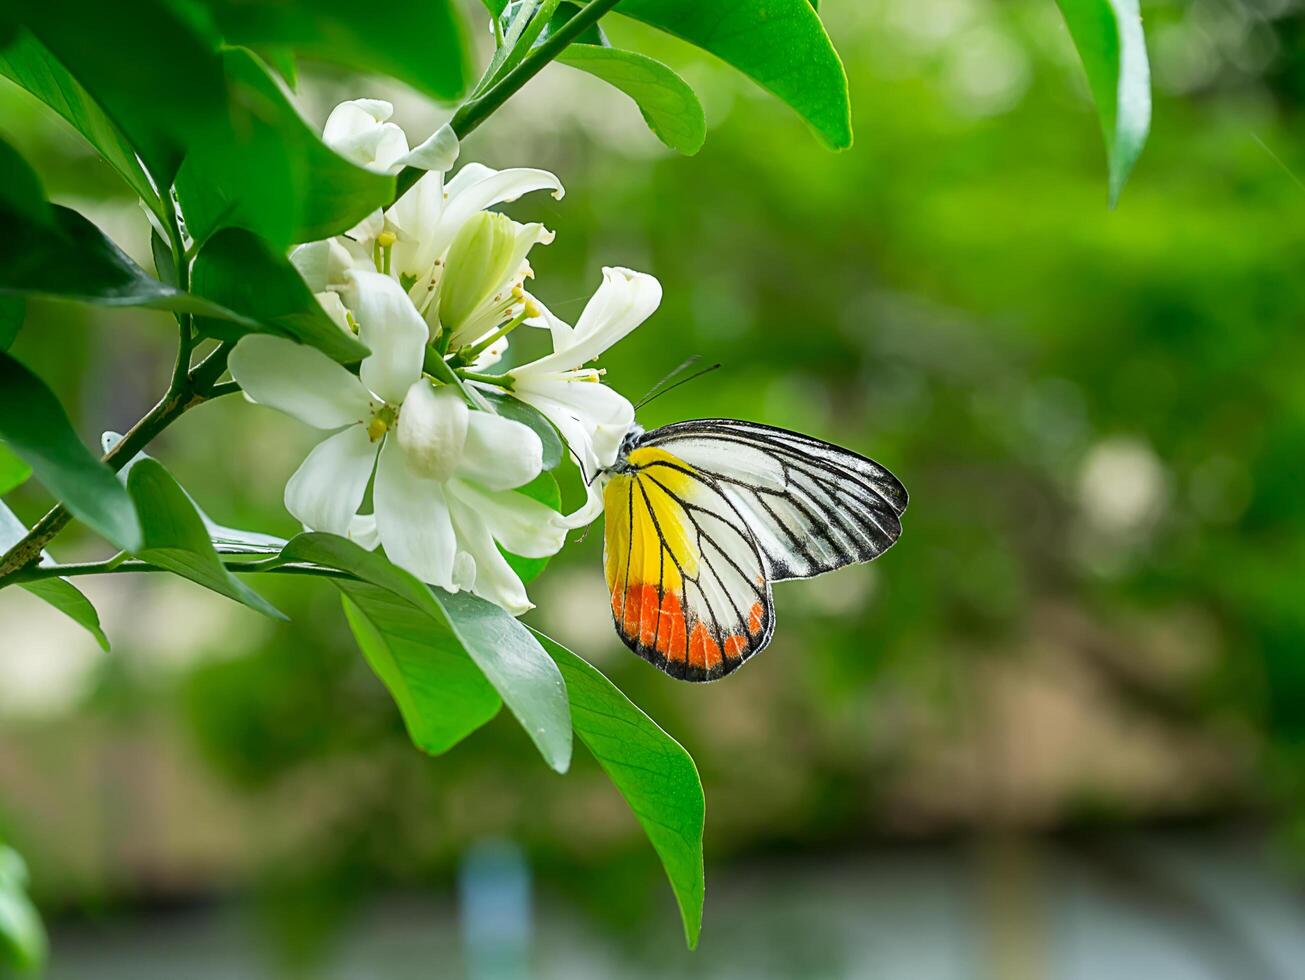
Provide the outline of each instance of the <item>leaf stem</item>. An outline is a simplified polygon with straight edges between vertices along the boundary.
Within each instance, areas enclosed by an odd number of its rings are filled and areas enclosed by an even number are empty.
[[[460,140],[464,139],[546,65],[556,58],[573,40],[615,7],[619,0],[591,0],[560,28],[526,56],[521,62],[483,93],[463,103],[448,124]],[[406,192],[425,172],[419,168],[406,167],[398,174],[396,198]]]

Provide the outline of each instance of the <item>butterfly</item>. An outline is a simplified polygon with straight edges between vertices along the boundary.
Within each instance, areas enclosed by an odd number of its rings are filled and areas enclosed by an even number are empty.
[[[605,573],[617,633],[636,654],[675,678],[703,683],[726,676],[768,645],[774,630],[773,582],[814,577],[837,568],[875,559],[897,540],[909,496],[900,481],[878,463],[840,447],[787,430],[744,421],[717,418],[679,422],[646,432],[636,424],[624,438],[615,464],[604,471]]]

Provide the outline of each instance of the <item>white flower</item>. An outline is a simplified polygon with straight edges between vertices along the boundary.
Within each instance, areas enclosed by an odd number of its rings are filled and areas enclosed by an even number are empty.
[[[544,557],[559,551],[565,536],[550,508],[514,491],[540,474],[543,450],[536,433],[520,423],[468,408],[456,388],[434,385],[421,374],[428,329],[396,281],[378,272],[349,270],[341,296],[358,323],[360,340],[373,352],[362,361],[358,377],[314,349],[266,335],[244,336],[230,355],[230,371],[250,400],[282,411],[331,434],[315,448],[286,485],[285,507],[309,529],[351,536],[366,546],[383,545],[390,560],[430,583],[451,591],[466,588],[517,615],[531,607],[523,585],[497,547],[524,557]],[[373,515],[358,517],[369,483],[373,484]]]
[[[601,383],[599,370],[582,367],[630,333],[654,312],[661,302],[662,288],[654,277],[622,268],[603,268],[604,281],[592,297],[573,328],[543,309],[541,318],[552,332],[553,353],[508,372],[512,382],[511,394],[546,416],[558,429],[576,457],[589,490],[587,502],[580,510],[558,521],[564,526],[579,527],[590,522],[602,508],[599,473],[615,463],[622,441],[634,421],[634,408],[626,398]]]
[[[393,113],[392,103],[371,99],[356,99],[339,104],[330,114],[323,129],[323,142],[350,161],[378,173],[391,173],[398,169],[409,152],[407,138],[400,126],[387,122]]]

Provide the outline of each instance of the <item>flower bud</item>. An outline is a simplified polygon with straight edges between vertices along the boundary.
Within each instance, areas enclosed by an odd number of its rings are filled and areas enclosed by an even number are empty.
[[[483,303],[504,287],[520,262],[515,222],[503,215],[484,211],[475,214],[464,223],[449,248],[445,271],[440,285],[439,318],[444,328],[455,332]]]

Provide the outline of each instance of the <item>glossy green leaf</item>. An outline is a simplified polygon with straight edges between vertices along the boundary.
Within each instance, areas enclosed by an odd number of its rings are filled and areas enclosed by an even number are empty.
[[[169,185],[187,151],[211,136],[212,130],[227,114],[227,96],[216,37],[204,35],[199,20],[168,0],[62,0],[58,3],[32,3],[23,5],[22,23],[71,75],[140,156],[160,187]]]
[[[87,219],[68,208],[48,204],[33,172],[11,146],[0,140],[0,218],[6,233],[0,236],[0,295],[32,294],[109,306],[133,306],[173,310],[240,321],[244,319],[221,306],[178,290],[148,275]]]
[[[31,467],[37,480],[55,497],[62,500],[72,514],[122,550],[135,551],[141,542],[141,530],[132,502],[111,469],[94,456],[78,438],[62,406],[44,383],[8,354],[0,353],[0,436]]]
[[[279,554],[286,544],[286,539],[258,532],[224,526],[213,520],[183,488],[189,501],[202,521],[209,539],[218,554],[232,556],[238,555],[267,557]],[[153,459],[147,453],[139,452],[119,469],[119,479],[125,481],[136,464],[143,460]],[[109,431],[101,435],[101,446],[106,455],[123,437],[118,433]]]
[[[19,584],[22,588],[45,601],[91,633],[103,650],[109,651],[109,642],[101,627],[97,612],[88,599],[68,580],[60,578],[38,580]],[[5,551],[23,538],[28,529],[4,503],[0,501],[0,554]],[[40,560],[42,564],[50,564],[51,558],[43,553]]]
[[[409,0],[402,7],[398,22],[355,0],[285,0],[273,3],[251,3],[246,0],[204,0],[228,41],[256,48],[273,45],[307,57],[333,62],[366,73],[394,77],[435,98],[448,101],[461,95],[467,83],[468,68],[463,27],[451,0]]]
[[[388,590],[368,583],[339,581],[346,617],[357,641],[368,662],[396,702],[414,745],[431,754],[442,754],[493,718],[502,704],[498,694],[466,652],[451,625]]]
[[[24,483],[32,474],[30,466],[13,452],[4,442],[0,441],[0,497]]]
[[[22,32],[13,44],[0,52],[0,72],[47,104],[83,135],[111,167],[119,173],[133,190],[157,212],[161,212],[162,205],[131,145],[85,89],[31,33]]]
[[[615,10],[705,49],[747,75],[796,110],[832,149],[844,149],[851,145],[852,137],[847,81],[843,66],[816,12],[807,0],[759,0],[745,5],[734,0],[621,0]]]
[[[690,755],[593,666],[551,639],[537,633],[540,642],[557,663],[566,681],[575,731],[631,807],[661,859],[680,908],[688,946],[696,946],[701,927],[705,885],[702,849],[705,817],[705,799],[697,769]]]
[[[38,913],[27,894],[28,874],[26,866],[20,855],[10,847],[0,843],[0,977],[10,970],[23,974],[35,974],[43,968],[48,952],[48,941]]]
[[[188,155],[177,176],[176,187],[192,238],[201,243],[222,227],[240,227],[254,232],[276,247],[325,238],[345,231],[394,198],[395,179],[357,167],[327,147],[291,104],[283,88],[256,56],[242,48],[222,52],[232,107],[228,119]]]
[[[554,469],[560,464],[563,457],[564,447],[559,435],[549,420],[531,406],[507,395],[488,391],[481,391],[483,395],[491,404],[499,415],[521,423],[534,430],[541,440],[543,455],[543,470],[548,471]]]
[[[515,491],[544,504],[555,511],[562,512],[560,487],[551,473],[542,472],[533,480]],[[538,577],[548,566],[550,558],[527,558],[513,554],[500,547],[501,552],[508,563],[524,583],[529,583]]]
[[[0,351],[7,351],[12,345],[22,327],[26,313],[26,301],[20,296],[5,294],[0,294]]]
[[[110,641],[102,628],[96,609],[87,597],[71,582],[63,578],[50,578],[20,584],[23,589],[43,600],[89,632],[104,652],[110,652]]]
[[[282,554],[287,561],[307,562],[348,572],[367,583],[385,589],[413,606],[435,624],[431,629],[432,641],[452,635],[481,670],[538,748],[548,765],[562,773],[569,767],[571,748],[571,725],[565,688],[558,669],[529,631],[499,607],[464,592],[454,595],[428,587],[378,554],[335,535],[310,533],[292,539]],[[348,583],[340,582],[341,588],[348,592]]]
[[[272,618],[283,619],[287,618],[224,567],[211,542],[203,521],[186,493],[166,469],[152,458],[134,462],[127,479],[127,488],[140,514],[143,531],[143,548],[131,549],[140,558],[245,605]]]
[[[1101,123],[1107,148],[1109,176],[1109,200],[1112,208],[1117,202],[1125,183],[1144,146],[1149,130],[1151,111],[1150,73],[1138,0],[1057,0],[1085,69]]]
[[[701,105],[694,91],[679,75],[657,60],[644,55],[614,48],[588,44],[572,44],[556,59],[561,63],[601,78],[633,99],[653,133],[667,146],[685,155],[694,155],[701,147],[706,137],[706,119]]]
[[[154,262],[156,278],[167,285],[175,287],[178,283],[177,268],[169,243],[161,236],[157,230],[152,230],[151,237],[151,255]]]
[[[205,335],[233,340],[249,332],[263,332],[286,337],[313,346],[339,361],[357,361],[368,353],[366,346],[345,332],[328,316],[287,257],[254,234],[239,228],[227,228],[212,236],[199,251],[191,271],[191,288],[197,295],[245,315],[243,322],[202,318],[198,325]]]

